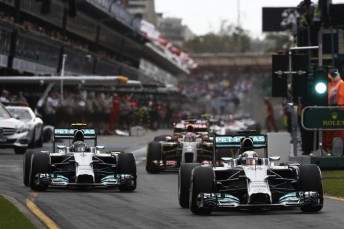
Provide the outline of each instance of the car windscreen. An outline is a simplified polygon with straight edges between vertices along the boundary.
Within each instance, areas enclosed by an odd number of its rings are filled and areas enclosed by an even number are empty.
[[[9,112],[10,112],[14,115],[17,115],[18,116],[20,120],[24,121],[28,121],[32,119],[30,112],[27,110],[22,109],[18,109],[8,108]]]
[[[9,112],[0,104],[0,118],[2,119],[6,119],[11,118],[11,116]]]

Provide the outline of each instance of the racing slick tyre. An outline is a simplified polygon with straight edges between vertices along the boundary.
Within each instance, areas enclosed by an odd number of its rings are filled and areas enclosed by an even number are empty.
[[[199,200],[198,195],[201,193],[212,193],[214,192],[215,182],[215,178],[213,170],[211,167],[204,167],[198,166],[193,169],[193,173],[191,177],[191,184],[190,195],[191,199],[189,203],[190,210],[195,214],[210,214],[213,209],[214,208],[208,207],[204,207],[200,208],[197,203]]]
[[[35,191],[44,191],[47,189],[48,185],[49,184],[37,184],[36,181],[36,174],[39,173],[49,173],[50,157],[48,153],[36,152],[32,154],[31,162],[30,177],[29,184],[31,189]]]
[[[32,151],[28,151],[24,154],[23,163],[23,179],[24,185],[28,187],[29,185],[30,176],[31,164],[31,159],[34,152]]]
[[[156,142],[162,141],[166,141],[166,137],[170,135],[158,135],[160,136],[155,136],[153,141]]]
[[[162,152],[161,144],[157,142],[150,142],[147,147],[146,166],[146,171],[149,173],[159,173],[159,166],[154,163],[154,161],[160,161],[161,159],[161,150]]]
[[[134,180],[133,179],[134,183],[132,186],[132,184],[128,185],[127,183],[121,184],[119,186],[119,190],[122,191],[133,191],[135,190],[137,185],[137,181],[136,164],[134,155],[131,153],[122,153],[118,155],[117,174],[128,174],[132,175]]]
[[[301,206],[300,209],[304,212],[316,212],[320,211],[323,207],[323,200],[324,202],[323,193],[323,189],[321,176],[321,172],[318,166],[314,164],[306,164],[308,165],[303,165],[299,166],[299,173],[300,191],[314,191],[318,192],[320,201],[320,203]]]
[[[178,178],[178,195],[179,203],[182,208],[187,208],[189,207],[190,183],[191,179],[191,175],[192,171],[195,167],[201,165],[198,163],[182,163],[179,169]]]
[[[15,154],[24,154],[26,152],[27,148],[28,147],[14,147],[14,150]]]

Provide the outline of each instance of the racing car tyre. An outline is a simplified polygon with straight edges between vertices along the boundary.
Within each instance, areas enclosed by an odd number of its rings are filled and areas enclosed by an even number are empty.
[[[161,159],[161,144],[157,142],[150,142],[147,147],[146,166],[146,171],[149,173],[159,173],[159,169],[158,166],[153,163],[153,161],[160,161]]]
[[[211,208],[199,208],[197,205],[197,199],[199,194],[202,193],[212,193],[214,192],[215,182],[215,178],[213,170],[211,167],[204,167],[198,166],[193,169],[193,171],[191,183],[191,189],[190,193],[191,199],[189,205],[191,211],[195,214],[210,214],[213,209]]]
[[[30,176],[31,164],[31,159],[34,152],[32,151],[28,151],[24,154],[23,163],[23,179],[24,185],[28,187],[29,185]]]
[[[323,200],[324,202],[323,193],[323,189],[321,176],[321,172],[318,166],[314,164],[306,164],[308,165],[303,165],[299,166],[299,173],[300,191],[317,191],[320,196],[320,204],[313,206],[315,205],[307,206],[301,206],[300,209],[304,212],[316,212],[320,211],[323,207]]]
[[[198,163],[183,163],[179,169],[178,180],[178,195],[179,203],[182,208],[188,208],[189,206],[189,195],[191,175],[192,171],[195,167],[201,165]]]
[[[47,189],[48,185],[46,184],[38,184],[38,186],[35,182],[35,175],[38,173],[48,173],[49,171],[50,157],[48,153],[36,152],[34,154],[33,152],[32,158],[30,174],[30,178],[29,185],[30,183],[30,188],[35,191],[44,191]]]
[[[131,153],[122,153],[118,155],[117,173],[120,174],[131,174],[134,178],[134,185],[130,186],[129,186],[126,184],[123,185],[119,185],[119,190],[122,191],[133,191],[136,189],[137,183],[136,164],[134,155]]]

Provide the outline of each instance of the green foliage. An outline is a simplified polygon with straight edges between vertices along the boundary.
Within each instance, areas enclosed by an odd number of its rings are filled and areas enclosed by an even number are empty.
[[[282,33],[268,33],[265,38],[265,40],[270,41],[270,45],[267,46],[266,51],[269,52],[275,52],[279,50],[286,50],[290,48],[292,44],[292,41],[290,37],[290,35]]]
[[[233,53],[241,52],[245,52],[250,51],[250,43],[251,39],[245,31],[240,27],[233,27],[232,25],[225,27],[224,22],[218,34],[213,33],[209,33],[203,36],[197,37],[194,39],[184,43],[183,48],[189,50],[194,53],[228,53],[235,52]]]
[[[268,33],[264,40],[253,39],[242,27],[235,26],[232,24],[227,25],[227,21],[223,20],[218,33],[209,33],[203,36],[196,37],[195,39],[185,42],[182,48],[185,50],[188,50],[193,53],[227,53],[250,52],[275,52],[279,50],[285,50],[292,46],[293,41],[293,37],[289,34],[285,33]]]
[[[0,196],[0,228],[13,229],[21,228],[30,229],[30,228],[34,229],[35,227],[15,206],[6,199],[4,197]]]

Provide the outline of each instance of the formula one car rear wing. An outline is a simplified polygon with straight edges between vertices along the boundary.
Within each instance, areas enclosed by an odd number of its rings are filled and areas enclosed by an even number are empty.
[[[193,130],[189,132],[208,132],[208,129],[209,127],[207,123],[198,123],[186,122],[184,123],[176,123],[174,126],[174,132],[176,133],[180,133],[187,132],[190,128]]]
[[[234,149],[241,149],[243,140],[247,138],[251,139],[253,144],[253,149],[264,149],[264,153],[266,158],[267,156],[267,145],[268,147],[267,140],[267,135],[260,134],[256,134],[253,132],[248,131],[250,132],[244,132],[240,133],[237,135],[215,135],[213,138],[213,163],[215,164],[216,153],[217,149],[229,149],[227,150]]]
[[[58,129],[54,129],[54,131],[53,148],[55,153],[55,144],[57,139],[68,139],[73,140],[78,132],[80,133],[81,132],[84,140],[90,140],[94,139],[94,144],[96,147],[97,143],[97,133],[96,129],[92,128],[60,128]]]
[[[265,135],[259,135],[255,134],[257,135],[247,135],[249,136],[241,135],[233,135],[235,136],[229,135],[218,135],[213,138],[213,144],[216,150],[218,148],[223,148],[240,149],[242,140],[246,138],[250,138],[253,142],[253,148],[256,149],[266,149],[267,147],[267,136]]]

